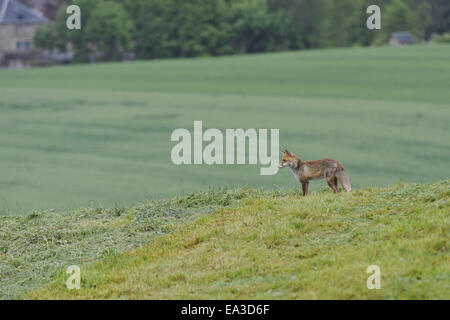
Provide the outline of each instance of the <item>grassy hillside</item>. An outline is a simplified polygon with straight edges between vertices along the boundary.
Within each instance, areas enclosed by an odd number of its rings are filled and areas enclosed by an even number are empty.
[[[329,157],[337,158],[344,164],[355,186],[382,186],[400,181],[413,182],[429,182],[448,178],[448,164],[450,157],[450,133],[447,126],[450,121],[450,46],[429,46],[338,49],[229,57],[90,65],[27,70],[0,70],[0,215],[17,213],[35,209],[127,206],[143,199],[166,197],[211,187],[247,185],[272,189],[277,186],[297,187],[297,183],[287,171],[276,176],[260,177],[259,166],[174,166],[170,160],[170,133],[177,128],[192,128],[193,120],[203,120],[206,127],[224,128],[280,128],[280,147],[290,149],[306,159]]]
[[[374,298],[391,299],[448,298],[450,279],[449,244],[450,180],[427,185],[401,184],[385,188],[369,188],[336,195],[321,191],[303,198],[294,192],[263,192],[251,189],[196,194],[166,202],[160,208],[183,208],[179,215],[189,208],[215,208],[212,214],[205,214],[184,224],[171,224],[171,233],[156,238],[148,244],[130,251],[109,253],[99,259],[85,263],[88,259],[72,256],[69,262],[79,264],[82,272],[81,290],[67,290],[64,284],[67,276],[64,272],[67,259],[56,268],[61,270],[48,285],[24,295],[32,299],[127,298],[150,298],[154,299],[195,298],[326,299],[369,299]],[[112,233],[140,224],[138,217],[145,211],[143,206],[128,210],[119,217],[92,212],[83,219],[107,220],[104,227]],[[381,290],[367,290],[366,267],[377,264],[381,270]],[[47,239],[50,250],[47,259],[53,259],[56,248],[64,246],[71,233],[63,232],[58,239]],[[48,224],[42,215],[21,223],[26,230]],[[82,219],[75,219],[73,233],[86,225]],[[76,246],[82,233],[69,239]],[[27,285],[27,278],[22,276],[22,281],[15,281]],[[35,250],[31,260],[39,256]],[[9,245],[21,241],[17,239],[11,241]],[[44,258],[42,264],[48,264]]]
[[[219,207],[230,206],[243,197],[263,195],[264,193],[249,189],[223,190],[193,193],[188,195],[167,200],[154,201],[127,208],[120,207],[110,209],[86,207],[61,214],[53,211],[47,212],[35,211],[25,216],[0,216],[0,299],[18,298],[31,289],[40,287],[50,280],[58,271],[74,264],[84,263],[145,244],[156,237],[172,232],[175,225],[185,223],[203,214],[210,213]]]

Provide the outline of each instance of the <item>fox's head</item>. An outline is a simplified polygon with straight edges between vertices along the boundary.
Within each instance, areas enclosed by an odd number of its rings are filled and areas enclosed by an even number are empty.
[[[280,169],[285,167],[288,166],[292,168],[295,166],[295,154],[292,153],[285,149],[283,152],[282,158],[279,166],[277,167],[280,168]]]

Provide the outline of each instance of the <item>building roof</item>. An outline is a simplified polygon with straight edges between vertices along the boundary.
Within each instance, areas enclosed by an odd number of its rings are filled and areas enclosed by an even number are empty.
[[[416,40],[414,36],[411,33],[407,32],[393,32],[391,36],[400,43],[414,43]]]
[[[46,18],[16,0],[0,0],[0,24],[40,24],[48,22]]]

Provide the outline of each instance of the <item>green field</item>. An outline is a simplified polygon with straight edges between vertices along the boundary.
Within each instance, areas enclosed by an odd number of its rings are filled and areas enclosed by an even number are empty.
[[[78,210],[65,217],[52,213],[37,214],[26,217],[4,217],[0,230],[6,237],[0,244],[10,248],[7,255],[0,255],[0,298],[55,299],[448,299],[450,288],[450,265],[448,257],[449,248],[450,180],[425,185],[415,184],[398,184],[385,188],[365,188],[349,193],[314,192],[306,197],[300,197],[293,190],[280,192],[263,192],[251,188],[205,193],[198,192],[182,198],[125,209],[120,214],[113,210]],[[81,290],[68,290],[65,284],[68,277],[64,270],[73,263],[81,267]],[[366,285],[369,275],[366,271],[371,264],[380,267],[381,289],[369,290]],[[156,235],[161,235],[150,242],[133,250],[122,250],[149,240]]]
[[[171,132],[178,127],[192,129],[194,120],[202,120],[207,128],[280,128],[280,147],[289,149],[306,159],[334,157],[343,163],[355,187],[381,186],[397,182],[429,182],[449,178],[450,142],[450,46],[425,45],[405,48],[358,48],[308,51],[228,57],[89,65],[26,70],[0,70],[0,214],[14,214],[36,209],[127,206],[144,200],[171,196],[211,187],[248,185],[267,189],[290,188],[298,185],[289,172],[281,171],[277,176],[259,176],[259,166],[175,166],[170,162]],[[313,182],[313,188],[321,187],[325,182]]]

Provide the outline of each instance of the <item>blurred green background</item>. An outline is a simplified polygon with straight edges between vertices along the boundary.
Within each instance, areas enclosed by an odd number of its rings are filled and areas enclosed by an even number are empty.
[[[259,176],[259,165],[231,166],[174,166],[170,159],[172,130],[182,127],[192,130],[194,120],[203,120],[205,128],[280,128],[280,147],[290,149],[305,159],[332,157],[343,163],[355,187],[384,185],[402,181],[431,181],[449,178],[450,142],[450,45],[419,45],[406,48],[387,47],[316,50],[245,56],[87,65],[34,69],[0,71],[0,214],[23,212],[31,209],[68,208],[83,206],[122,206],[153,198],[172,196],[199,189],[248,185],[270,189],[299,186],[287,169],[274,176]],[[313,188],[324,187],[324,182],[312,182]]]
[[[446,0],[73,0],[25,0],[29,4],[46,2],[45,6],[39,6],[53,23],[39,29],[34,40],[36,47],[52,50],[73,51],[75,61],[82,62],[123,60],[134,56],[139,59],[172,58],[203,56],[213,56],[320,48],[379,45],[387,43],[394,32],[409,32],[419,41],[450,42],[450,2]],[[66,8],[68,4],[77,4],[81,10],[81,30],[68,30],[66,26],[67,15]],[[366,11],[370,5],[379,5],[381,12],[381,30],[368,30],[365,23],[369,16]]]
[[[449,178],[450,142],[450,2],[440,0],[77,0],[20,0],[25,4],[43,12],[49,23],[37,25],[31,50],[5,53],[13,67],[16,59],[28,59],[37,65],[43,54],[71,59],[72,65],[20,70],[0,69],[0,215],[20,213],[40,209],[68,209],[83,206],[126,206],[149,199],[167,197],[202,189],[248,185],[270,189],[300,187],[287,169],[274,176],[260,176],[260,165],[176,166],[171,162],[171,132],[179,127],[192,130],[194,120],[202,120],[205,128],[255,128],[280,129],[280,148],[287,148],[305,159],[336,158],[344,164],[354,187],[387,185],[398,181],[427,182]],[[71,3],[81,7],[82,29],[69,31],[66,26],[66,8]],[[366,29],[367,7],[372,4],[381,6],[382,30]],[[389,46],[392,32],[407,32],[417,45],[410,46]],[[0,30],[22,30],[21,20],[17,16],[15,29],[0,23]],[[5,8],[14,13],[17,1],[10,0]],[[312,189],[326,187],[324,181],[312,182]],[[23,45],[20,34],[12,35]]]

